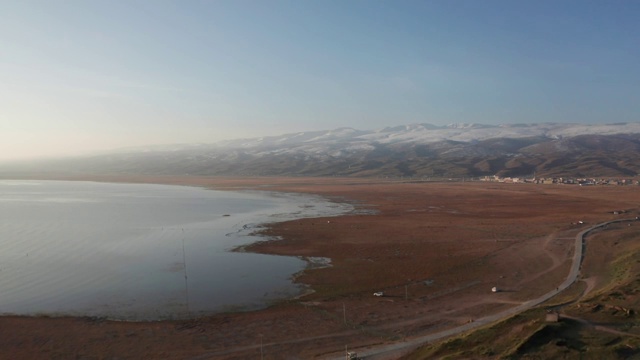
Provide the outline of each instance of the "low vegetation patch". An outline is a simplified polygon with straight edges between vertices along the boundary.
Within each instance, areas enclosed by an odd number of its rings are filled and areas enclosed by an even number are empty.
[[[438,343],[425,345],[412,354],[405,357],[404,360],[423,359],[458,359],[481,358],[500,358],[513,352],[513,344],[521,342],[517,339],[528,338],[538,331],[543,324],[545,313],[544,309],[532,309],[510,318],[502,322]]]

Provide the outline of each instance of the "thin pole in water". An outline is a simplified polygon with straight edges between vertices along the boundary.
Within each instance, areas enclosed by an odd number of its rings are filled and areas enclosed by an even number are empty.
[[[187,267],[185,249],[185,243],[184,238],[183,236],[182,241],[183,259],[184,269],[185,289],[186,299],[187,313],[189,317],[190,315],[189,303],[188,284]]]

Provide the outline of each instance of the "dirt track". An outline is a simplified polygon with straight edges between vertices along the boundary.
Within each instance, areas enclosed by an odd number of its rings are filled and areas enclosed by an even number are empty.
[[[296,280],[311,286],[316,292],[299,300],[287,301],[259,312],[220,315],[188,322],[128,323],[66,318],[0,318],[0,358],[158,358],[239,359],[260,356],[260,340],[265,359],[329,357],[343,352],[345,346],[363,348],[442,331],[500,311],[541,295],[560,285],[569,272],[573,250],[571,238],[579,232],[576,220],[593,223],[615,219],[611,211],[633,209],[640,198],[636,187],[591,187],[477,183],[452,184],[398,183],[348,179],[287,179],[129,178],[116,180],[200,185],[232,189],[266,187],[270,190],[314,193],[377,211],[377,215],[357,215],[326,219],[305,219],[276,224],[265,231],[267,235],[280,236],[281,240],[263,242],[250,247],[251,251],[279,254],[330,257],[333,267],[305,272]],[[492,285],[509,290],[499,294],[490,294]],[[385,298],[373,298],[373,291],[385,291]]]
[[[422,344],[435,341],[472,330],[512,316],[525,311],[543,303],[552,298],[569,287],[576,282],[579,274],[583,256],[583,244],[586,240],[587,235],[596,229],[603,228],[612,223],[631,222],[635,222],[635,219],[620,219],[597,224],[582,231],[576,235],[574,247],[575,251],[572,261],[571,269],[564,282],[556,288],[537,298],[533,299],[514,307],[473,321],[467,324],[441,332],[414,338],[410,340],[391,345],[381,346],[359,354],[367,359],[373,360],[394,359],[399,357],[408,351]],[[618,334],[625,334],[605,327],[598,327],[605,331]],[[548,270],[551,271],[556,267],[552,267]],[[342,357],[333,357],[337,360]],[[574,318],[572,319],[584,321],[580,319]]]

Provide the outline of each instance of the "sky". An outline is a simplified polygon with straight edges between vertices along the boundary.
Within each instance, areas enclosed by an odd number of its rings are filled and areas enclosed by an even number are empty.
[[[640,1],[541,0],[434,0],[428,1],[326,0],[256,1],[234,0],[66,0],[62,1],[0,0],[0,161],[66,155],[153,144],[198,143],[345,127],[367,130],[413,123],[472,123],[495,124],[545,122],[604,123],[640,121]]]

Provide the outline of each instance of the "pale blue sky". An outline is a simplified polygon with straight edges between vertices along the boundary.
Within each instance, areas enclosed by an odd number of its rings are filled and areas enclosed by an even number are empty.
[[[421,122],[442,125],[455,122],[480,123],[569,122],[600,123],[640,121],[640,1],[534,1],[450,0],[428,1],[306,1],[216,1],[104,0],[58,1],[0,0],[0,159],[49,156],[148,144],[203,142],[342,127],[369,129]]]

